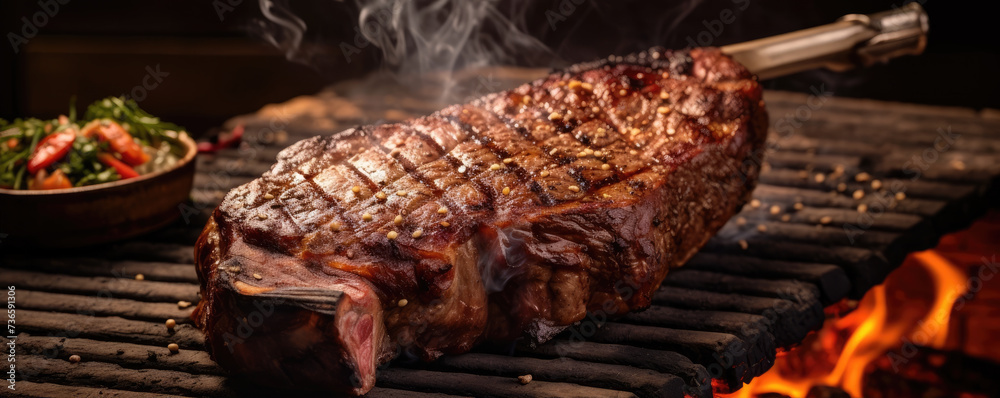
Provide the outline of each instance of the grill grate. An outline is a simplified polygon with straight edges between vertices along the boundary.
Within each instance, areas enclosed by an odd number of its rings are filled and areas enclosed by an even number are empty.
[[[480,347],[474,352],[425,364],[399,360],[380,372],[373,397],[486,396],[625,396],[708,397],[716,390],[733,390],[771,368],[777,349],[795,344],[823,323],[823,307],[847,297],[857,298],[880,281],[912,251],[931,247],[943,233],[965,227],[996,198],[995,184],[1000,173],[1000,118],[970,110],[771,92],[765,94],[775,130],[755,199],[682,269],[671,272],[649,310],[606,322],[597,315],[578,324],[551,342],[534,348],[522,344]],[[398,120],[433,111],[441,106],[429,95],[360,89],[362,83],[352,82],[313,96],[299,98],[230,120],[226,127],[243,124],[247,127],[242,147],[199,158],[193,201],[181,209],[185,219],[164,230],[123,243],[80,251],[39,254],[3,253],[2,280],[17,287],[19,390],[21,396],[97,396],[104,397],[273,395],[281,393],[229,379],[204,351],[204,338],[187,317],[192,307],[181,308],[180,301],[197,302],[198,287],[193,264],[193,243],[210,212],[230,188],[248,181],[268,169],[278,151],[296,140],[376,120]],[[493,69],[490,91],[533,77],[538,71]],[[180,323],[169,334],[162,322],[171,317]],[[515,377],[531,373],[535,381],[523,386]],[[179,354],[169,354],[167,343],[178,343]],[[70,364],[69,355],[82,356],[82,363]],[[346,99],[333,93],[357,93]]]

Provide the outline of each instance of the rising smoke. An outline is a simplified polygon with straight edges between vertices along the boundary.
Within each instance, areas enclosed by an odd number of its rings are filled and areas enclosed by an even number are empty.
[[[602,58],[613,53],[621,55],[659,45],[677,48],[692,45],[685,37],[704,34],[722,9],[730,9],[737,5],[743,10],[752,0],[683,0],[666,4],[653,0],[596,1],[590,0],[333,0],[313,3],[292,3],[288,0],[259,0],[263,17],[254,29],[267,41],[284,52],[289,60],[310,66],[331,77],[346,66],[371,65],[374,56],[380,60],[380,79],[390,78],[403,83],[419,81],[416,77],[436,72],[444,92],[450,91],[450,74],[459,70],[492,66],[511,65],[549,68],[564,66],[569,63]],[[713,40],[707,46],[731,43],[743,27],[737,22],[709,32]],[[747,19],[761,19],[759,14]]]
[[[541,41],[530,35],[526,20],[530,3],[526,1],[502,2],[498,0],[424,0],[348,0],[357,12],[355,35],[335,42],[330,38],[320,45],[309,45],[306,33],[309,28],[316,29],[316,23],[307,24],[293,12],[290,4],[282,0],[260,0],[260,8],[264,19],[260,20],[254,30],[273,46],[284,51],[287,59],[316,68],[361,61],[375,48],[380,56],[382,77],[394,77],[396,81],[412,81],[414,77],[432,73],[443,74],[441,90],[449,92],[450,73],[462,69],[499,65],[528,64],[535,66],[553,66],[558,62],[557,58]]]
[[[527,34],[528,28],[523,24],[528,2],[512,2],[503,13],[498,8],[499,0],[485,0],[477,1],[455,0],[416,1],[402,0],[359,0],[360,13],[359,17],[360,31],[366,39],[382,51],[385,63],[402,71],[420,74],[431,71],[454,70],[461,68],[509,64],[525,52],[548,54],[548,48],[535,38]]]

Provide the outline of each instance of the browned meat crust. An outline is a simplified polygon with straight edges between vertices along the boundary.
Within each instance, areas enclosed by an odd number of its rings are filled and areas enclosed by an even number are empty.
[[[271,384],[363,394],[374,385],[375,367],[404,351],[431,360],[443,354],[464,352],[479,342],[529,337],[545,341],[592,310],[614,315],[645,308],[668,270],[688,260],[748,198],[759,171],[752,155],[762,149],[767,123],[760,87],[749,72],[714,48],[685,51],[652,50],[633,56],[580,65],[523,86],[403,123],[363,127],[304,140],[282,151],[270,172],[230,192],[206,227],[196,247],[203,296],[194,318],[206,334],[212,356],[230,371]]]

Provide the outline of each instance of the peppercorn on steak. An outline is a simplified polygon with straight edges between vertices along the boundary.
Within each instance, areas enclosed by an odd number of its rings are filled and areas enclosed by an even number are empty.
[[[612,316],[646,308],[670,268],[682,265],[745,203],[755,183],[767,122],[760,86],[746,69],[714,48],[679,51],[656,50],[575,66],[529,84],[401,123],[367,126],[301,141],[282,151],[270,172],[230,192],[208,222],[195,248],[202,296],[194,318],[207,335],[207,345],[214,358],[232,373],[274,385],[362,394],[373,387],[377,366],[404,352],[430,361],[443,354],[463,353],[483,341],[509,341],[523,336],[543,342],[593,311]]]

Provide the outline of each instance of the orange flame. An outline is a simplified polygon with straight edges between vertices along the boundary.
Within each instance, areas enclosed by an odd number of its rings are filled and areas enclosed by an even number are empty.
[[[841,318],[829,319],[822,329],[800,347],[780,354],[773,368],[735,393],[721,396],[735,398],[749,398],[768,393],[775,393],[793,397],[805,397],[813,386],[837,386],[855,398],[863,396],[863,384],[866,369],[871,362],[902,345],[904,338],[918,345],[941,349],[945,346],[952,307],[956,300],[966,292],[966,276],[959,268],[933,250],[913,254],[911,258],[926,270],[934,285],[933,302],[927,310],[916,316],[901,310],[899,305],[912,306],[908,302],[892,303],[892,298],[904,297],[896,288],[887,293],[887,285],[892,286],[895,279],[909,271],[906,266],[891,275],[884,284],[875,287],[868,292],[854,311]]]

